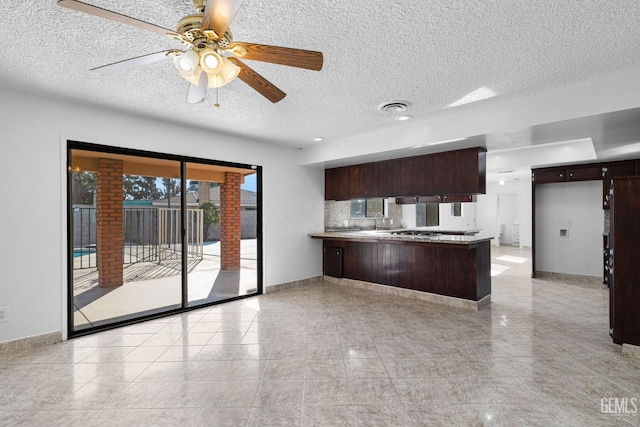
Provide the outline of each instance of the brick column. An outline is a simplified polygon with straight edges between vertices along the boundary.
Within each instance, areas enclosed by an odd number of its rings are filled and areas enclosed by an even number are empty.
[[[240,189],[241,181],[241,174],[226,172],[225,177],[225,182],[220,185],[220,217],[221,267],[222,270],[240,270],[240,265],[241,216],[241,193]]]
[[[98,170],[96,182],[96,198],[97,228],[96,232],[97,242],[97,263],[99,275],[99,287],[106,287],[121,286],[123,282],[123,263],[124,259],[123,252],[124,243],[123,204],[123,161],[114,159],[98,159]]]
[[[210,182],[204,181],[199,181],[198,184],[198,203],[200,204],[211,201],[210,200]]]

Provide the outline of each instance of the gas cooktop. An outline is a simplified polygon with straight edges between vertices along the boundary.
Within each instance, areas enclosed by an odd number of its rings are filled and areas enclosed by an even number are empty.
[[[442,233],[438,231],[428,230],[397,230],[399,231],[394,231],[390,234],[405,235],[427,236],[438,236],[442,234]]]

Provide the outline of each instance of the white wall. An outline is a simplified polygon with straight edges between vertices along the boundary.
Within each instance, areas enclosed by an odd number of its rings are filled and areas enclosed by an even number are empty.
[[[498,217],[498,194],[504,193],[517,194],[519,199],[520,225],[520,245],[523,247],[532,247],[532,226],[531,222],[532,214],[532,185],[530,181],[526,180],[506,181],[505,185],[501,186],[496,182],[487,182],[486,194],[482,195],[478,195],[478,201],[476,205],[476,214],[477,228],[482,230],[482,235],[493,236],[492,244],[497,245],[499,236]]]
[[[324,169],[299,166],[299,157],[295,149],[176,125],[6,90],[0,90],[0,141],[3,152],[0,158],[3,206],[0,210],[0,270],[0,305],[9,307],[10,321],[0,324],[0,342],[65,330],[66,278],[64,249],[66,244],[65,206],[65,141],[69,139],[93,143],[263,166],[264,234],[264,286],[272,285],[321,275],[321,242],[308,238],[306,233],[323,230]]]
[[[600,181],[557,183],[536,186],[536,270],[551,272],[592,276],[602,276],[602,235],[604,224],[604,214],[601,207],[602,185]],[[568,238],[559,237],[560,229],[568,229]]]
[[[468,203],[461,203],[462,209],[462,216],[456,217],[451,215],[451,203],[443,203],[439,205],[439,227],[428,227],[431,228],[445,230],[467,230],[476,229],[476,203],[470,202]]]
[[[513,227],[515,223],[519,224],[521,220],[520,209],[520,193],[508,193],[500,192],[498,195],[498,221],[499,227],[504,224],[504,234],[498,238],[500,238],[500,244],[512,245],[513,241]]]

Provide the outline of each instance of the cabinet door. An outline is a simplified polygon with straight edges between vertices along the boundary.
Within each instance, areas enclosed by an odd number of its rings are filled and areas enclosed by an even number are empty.
[[[612,179],[618,177],[630,176],[635,175],[635,163],[623,163],[621,164],[617,164],[607,165],[604,172],[605,176],[603,184],[603,209],[609,209],[610,204],[609,195],[609,191],[612,183]]]
[[[433,176],[432,172],[433,166],[433,157],[430,155],[425,155],[414,158],[414,192],[416,196],[429,196],[433,195]]]
[[[593,166],[578,168],[567,168],[566,173],[566,181],[575,181],[598,180],[602,180],[602,165],[594,165]]]
[[[392,165],[392,190],[393,196],[409,196],[413,195],[413,158],[403,158],[401,159],[396,159],[391,161]]]
[[[361,177],[361,165],[354,165],[348,167],[349,178],[348,185],[349,191],[347,199],[352,199],[363,198],[362,192]]]
[[[366,164],[360,165],[360,190],[362,197],[367,198],[372,198],[379,197],[378,180],[378,163],[368,163]]]
[[[382,161],[377,163],[378,167],[378,192],[380,197],[392,197],[396,195],[393,192],[393,176],[392,161]]]
[[[343,252],[342,248],[338,247],[330,246],[325,246],[323,250],[323,274],[325,275],[339,278],[343,278]]]
[[[439,153],[432,155],[432,174],[433,178],[432,187],[432,191],[435,195],[448,194],[452,193],[454,188],[455,174],[454,175],[455,156],[455,152],[447,152]]]
[[[619,178],[614,180],[613,202],[611,215],[611,224],[612,264],[610,289],[612,290],[612,298],[610,302],[610,308],[613,312],[613,341],[617,344],[625,343],[640,346],[640,293],[640,282],[638,278],[640,274],[640,266],[637,255],[640,236],[640,228],[638,224],[638,213],[640,209],[640,178]]]
[[[338,184],[338,171],[335,167],[331,169],[325,169],[325,200],[337,200]]]
[[[459,150],[455,152],[454,183],[453,191],[447,194],[477,194],[486,192],[486,150],[479,148],[473,148],[469,149]]]
[[[535,183],[546,183],[561,182],[565,181],[566,176],[566,172],[564,168],[560,169],[537,169],[532,171],[532,178]]]

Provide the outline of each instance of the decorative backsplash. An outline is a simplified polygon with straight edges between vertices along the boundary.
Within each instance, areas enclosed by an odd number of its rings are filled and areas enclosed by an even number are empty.
[[[350,201],[336,201],[330,200],[325,202],[324,226],[326,231],[332,230],[355,229],[374,229],[376,220],[372,218],[350,218]],[[400,228],[402,221],[402,206],[396,204],[394,199],[388,199],[388,211],[383,222],[382,218],[378,218],[378,228]]]

